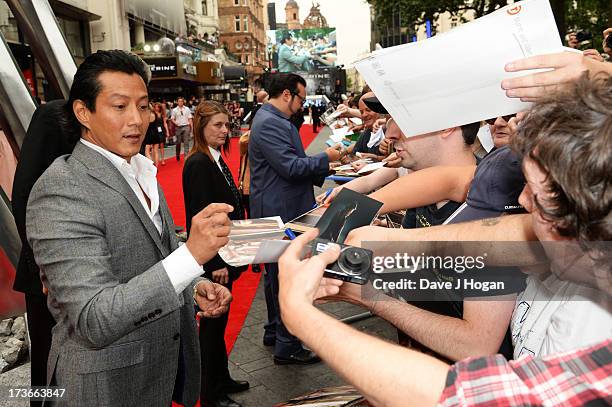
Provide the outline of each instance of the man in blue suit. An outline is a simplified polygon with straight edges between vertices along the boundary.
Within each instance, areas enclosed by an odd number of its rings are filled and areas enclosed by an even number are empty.
[[[324,176],[329,173],[329,162],[338,160],[341,155],[341,147],[331,147],[314,156],[307,156],[297,130],[289,120],[290,116],[299,111],[306,99],[306,82],[301,76],[291,73],[274,75],[268,90],[270,100],[261,107],[253,120],[249,144],[250,172],[250,205],[252,218],[279,216],[286,222],[312,209],[315,202],[313,184],[322,182]],[[264,279],[269,322],[265,327],[264,344],[268,346],[274,346],[274,360],[276,364],[308,364],[320,361],[314,353],[304,349],[298,339],[288,333],[280,318],[278,298],[278,264],[267,264]]]

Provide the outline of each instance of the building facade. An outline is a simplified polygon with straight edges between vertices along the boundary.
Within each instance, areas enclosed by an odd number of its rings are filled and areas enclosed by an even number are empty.
[[[286,18],[285,20],[286,28],[291,30],[296,29],[303,29],[301,22],[300,24],[299,10],[299,6],[295,0],[290,0],[286,2],[285,10]]]
[[[59,27],[65,37],[69,50],[78,66],[92,51],[92,46],[98,38],[92,36],[90,26],[97,23],[102,17],[89,9],[87,0],[48,0],[56,17]],[[16,20],[9,6],[5,0],[0,0],[0,29],[34,97],[38,97],[43,100],[51,100],[61,97],[52,90],[44,76],[44,71],[39,64]]]
[[[266,39],[264,21],[264,14],[267,10],[267,3],[263,0],[219,0],[220,45],[229,52],[237,56],[245,67],[249,82],[253,84],[263,73],[266,65],[265,54]]]

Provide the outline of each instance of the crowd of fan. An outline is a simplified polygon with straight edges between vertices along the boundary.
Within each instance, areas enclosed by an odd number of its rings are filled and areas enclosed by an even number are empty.
[[[400,242],[418,242],[424,253],[444,254],[437,241],[477,241],[493,242],[498,241],[539,241],[543,248],[540,254],[527,244],[502,253],[489,251],[488,264],[510,267],[513,280],[526,279],[502,296],[485,300],[468,295],[460,302],[417,301],[358,285],[322,278],[324,266],[338,258],[338,248],[304,261],[299,253],[316,232],[300,236],[280,260],[280,306],[286,327],[377,405],[474,404],[569,404],[608,399],[612,390],[611,373],[612,321],[610,248],[604,244],[612,239],[611,215],[612,67],[593,49],[580,54],[564,53],[532,57],[505,66],[509,72],[544,67],[552,70],[502,82],[508,96],[535,103],[529,110],[421,135],[405,135],[368,87],[338,108],[344,117],[361,117],[361,137],[353,147],[342,154],[342,163],[368,157],[386,162],[385,167],[317,197],[319,204],[331,203],[343,187],[365,193],[383,203],[382,214],[405,209],[401,229],[384,228],[384,223],[354,230],[345,243],[359,245],[374,241],[389,241],[388,253],[401,252]],[[311,305],[319,299],[348,301],[362,306],[397,326],[401,347],[378,340],[337,322]],[[488,154],[476,135],[488,125],[494,146]],[[457,274],[435,271],[443,281],[453,281]],[[380,126],[385,137],[372,143]]]

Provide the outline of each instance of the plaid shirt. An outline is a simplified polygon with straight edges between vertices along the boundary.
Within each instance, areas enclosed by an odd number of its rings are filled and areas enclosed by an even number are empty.
[[[587,405],[612,405],[612,338],[593,346],[542,358],[527,356],[510,362],[500,355],[478,358],[471,358],[454,364],[447,375],[446,386],[439,402],[439,406],[453,406],[462,405],[479,406],[542,405],[568,406]]]

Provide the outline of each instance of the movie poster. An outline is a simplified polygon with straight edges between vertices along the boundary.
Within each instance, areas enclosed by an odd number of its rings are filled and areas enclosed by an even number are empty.
[[[336,33],[336,28],[309,28],[311,29],[289,30],[285,29],[281,30],[271,30],[267,31],[267,47],[268,55],[272,63],[272,69],[281,72],[312,72],[335,67],[337,58]]]

